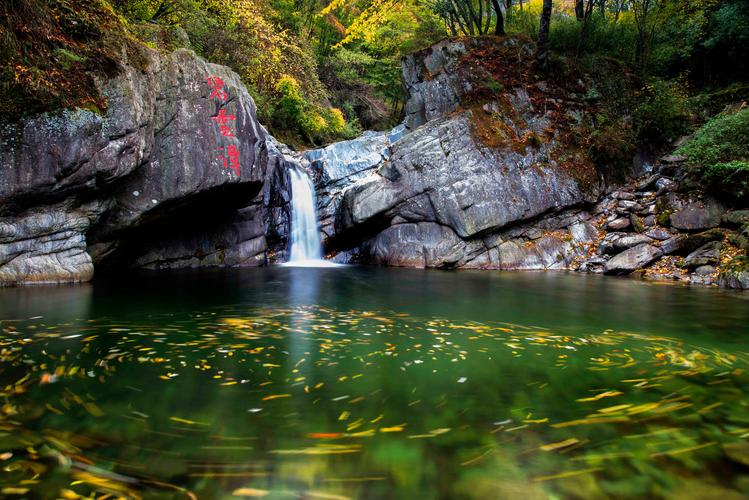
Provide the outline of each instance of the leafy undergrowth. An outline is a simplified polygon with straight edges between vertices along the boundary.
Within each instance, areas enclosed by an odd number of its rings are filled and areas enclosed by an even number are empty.
[[[484,37],[480,39],[465,39],[469,51],[460,61],[456,70],[459,77],[470,83],[472,91],[463,97],[462,107],[472,110],[475,137],[484,145],[494,148],[508,148],[522,155],[529,148],[537,148],[553,141],[550,159],[579,182],[583,189],[591,190],[599,183],[599,173],[612,177],[621,177],[631,163],[635,148],[631,120],[625,119],[631,103],[622,101],[632,98],[636,79],[613,60],[598,61],[591,67],[585,67],[582,63],[566,59],[555,59],[553,71],[545,74],[535,70],[532,41],[525,36],[506,37]],[[542,131],[533,131],[527,120],[542,118],[549,122]],[[519,109],[515,103],[523,92],[530,100],[530,110]]]
[[[726,112],[716,116],[699,129],[691,140],[678,149],[677,153],[686,156],[688,161],[711,187],[721,193],[740,201],[749,201],[749,109],[745,108],[732,112]]]
[[[119,62],[125,57],[130,65],[142,68],[146,63],[142,45],[128,33],[121,19],[105,1],[97,0],[84,2],[72,0],[8,0],[0,5],[0,52],[2,59],[0,66],[0,116],[13,120],[35,113],[67,107],[81,107],[102,113],[106,108],[106,101],[100,94],[94,81],[98,77],[112,77],[118,72]]]

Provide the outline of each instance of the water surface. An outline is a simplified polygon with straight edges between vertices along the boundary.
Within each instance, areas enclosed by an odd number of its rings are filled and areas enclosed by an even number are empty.
[[[0,414],[0,486],[4,495],[18,494],[40,498],[113,495],[134,498],[229,498],[233,496],[276,498],[742,498],[749,493],[749,377],[749,294],[562,273],[451,272],[345,267],[328,269],[282,268],[174,273],[101,279],[92,285],[1,289],[0,294],[0,382],[4,399]]]

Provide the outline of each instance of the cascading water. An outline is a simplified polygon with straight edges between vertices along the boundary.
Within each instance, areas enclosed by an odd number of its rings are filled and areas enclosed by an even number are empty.
[[[334,266],[334,264],[322,259],[322,246],[317,223],[316,206],[316,197],[311,179],[303,170],[296,168],[290,168],[289,172],[291,184],[291,247],[289,261],[285,264],[289,266],[312,267]]]

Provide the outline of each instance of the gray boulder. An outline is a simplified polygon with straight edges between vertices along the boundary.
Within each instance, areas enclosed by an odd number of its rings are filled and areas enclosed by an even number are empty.
[[[721,216],[725,208],[713,200],[708,200],[705,202],[694,202],[690,203],[685,207],[671,214],[670,219],[671,226],[674,228],[687,231],[698,231],[718,227],[721,222]]]
[[[749,290],[749,270],[745,269],[739,270],[733,269],[729,269],[724,271],[719,275],[718,282],[721,287],[745,290]]]
[[[604,268],[604,273],[607,274],[619,275],[628,274],[636,270],[646,266],[663,255],[663,252],[658,248],[646,243],[642,243],[615,256],[607,262]]]
[[[466,112],[454,117],[434,120],[406,136],[393,145],[390,160],[381,166],[374,175],[365,178],[345,190],[336,222],[336,232],[340,234],[366,224],[385,223],[397,216],[412,222],[432,222],[449,227],[461,238],[470,238],[482,233],[495,231],[511,223],[534,218],[545,212],[577,204],[595,197],[594,193],[585,192],[574,179],[551,163],[543,163],[550,145],[543,145],[537,150],[530,148],[523,154],[484,147],[472,137],[470,114]]]
[[[622,217],[614,220],[607,225],[607,229],[614,231],[620,231],[628,228],[632,225],[629,219],[630,218]]]
[[[721,243],[717,241],[713,241],[705,244],[687,256],[682,263],[682,267],[689,269],[694,269],[701,266],[716,265],[719,261],[720,257]]]
[[[659,227],[655,227],[648,230],[644,233],[647,236],[656,240],[663,241],[668,239],[672,237],[672,234],[668,231]]]
[[[614,241],[613,246],[616,251],[622,251],[641,244],[646,243],[652,243],[653,240],[647,236],[642,234],[634,234],[632,235],[624,236]]]

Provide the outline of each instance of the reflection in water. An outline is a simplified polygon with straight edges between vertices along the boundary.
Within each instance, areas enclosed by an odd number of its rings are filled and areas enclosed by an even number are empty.
[[[350,267],[332,270],[285,268],[158,275],[85,287],[52,288],[47,300],[29,304],[25,289],[0,290],[0,349],[4,405],[0,410],[0,489],[43,498],[92,494],[169,498],[277,495],[313,498],[672,498],[730,498],[747,494],[745,458],[749,426],[747,398],[749,311],[744,294],[649,285],[634,281],[544,273],[451,273]]]

